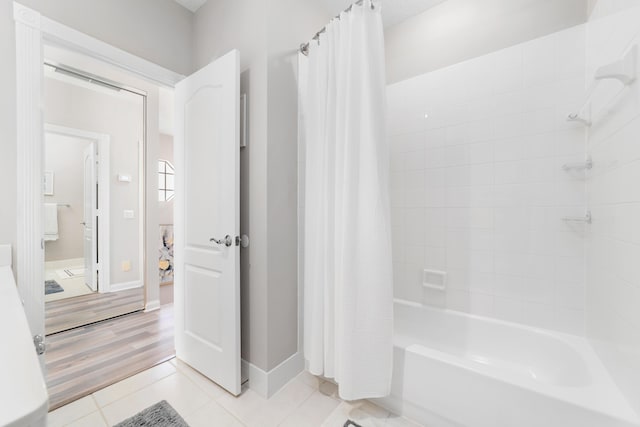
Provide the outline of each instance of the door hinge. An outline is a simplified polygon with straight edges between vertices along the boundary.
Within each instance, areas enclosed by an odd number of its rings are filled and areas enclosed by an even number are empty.
[[[35,349],[38,355],[42,355],[45,353],[46,349],[46,344],[45,344],[43,336],[38,334],[33,337],[33,341],[34,343]]]

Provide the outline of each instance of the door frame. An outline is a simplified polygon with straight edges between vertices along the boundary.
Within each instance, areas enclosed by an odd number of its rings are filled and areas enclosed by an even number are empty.
[[[16,61],[17,185],[17,202],[16,271],[19,289],[32,334],[45,336],[44,321],[44,293],[42,289],[44,281],[44,248],[43,233],[44,225],[42,188],[44,167],[43,77],[43,48],[45,44],[61,47],[107,63],[161,86],[172,88],[185,77],[43,16],[38,12],[14,1],[13,8],[16,42]],[[147,311],[159,308],[159,301],[146,301]],[[143,243],[146,248],[148,223],[143,232]],[[44,358],[41,354],[40,361],[44,370]],[[146,207],[148,197],[145,191],[144,202]]]
[[[47,133],[78,138],[95,143],[97,148],[98,170],[97,176],[99,188],[98,195],[98,209],[94,212],[99,219],[97,229],[98,236],[110,236],[110,135],[99,133],[45,123],[44,128],[45,134]],[[97,249],[99,256],[97,263],[98,273],[98,293],[104,293],[110,292],[111,288],[110,275],[110,239],[98,238]]]

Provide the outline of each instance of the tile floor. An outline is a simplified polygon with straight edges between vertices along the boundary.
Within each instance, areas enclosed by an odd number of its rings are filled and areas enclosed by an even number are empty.
[[[317,426],[342,427],[348,417],[364,427],[417,427],[415,423],[393,414],[366,401],[344,402],[337,397],[336,386],[305,373],[301,374],[268,400],[261,397],[251,390],[247,390],[239,397],[234,397],[183,363],[173,359],[51,412],[48,418],[48,426],[100,427],[111,426],[164,399],[168,401],[183,417],[190,427],[211,426],[254,426],[258,427],[277,426],[313,427]]]

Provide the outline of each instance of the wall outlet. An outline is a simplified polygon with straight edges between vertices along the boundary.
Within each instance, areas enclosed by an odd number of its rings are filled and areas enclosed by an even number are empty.
[[[133,219],[135,216],[135,214],[133,210],[124,210],[123,213],[123,217],[126,219]]]
[[[131,269],[131,262],[128,260],[122,262],[122,271],[127,272],[129,272]]]

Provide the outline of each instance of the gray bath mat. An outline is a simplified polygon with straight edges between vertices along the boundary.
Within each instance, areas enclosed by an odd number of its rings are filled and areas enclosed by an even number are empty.
[[[64,290],[61,285],[58,284],[57,281],[53,280],[46,280],[45,283],[45,295],[53,294],[56,293],[63,292]]]
[[[182,417],[164,400],[142,411],[130,418],[119,423],[115,427],[189,427]]]

